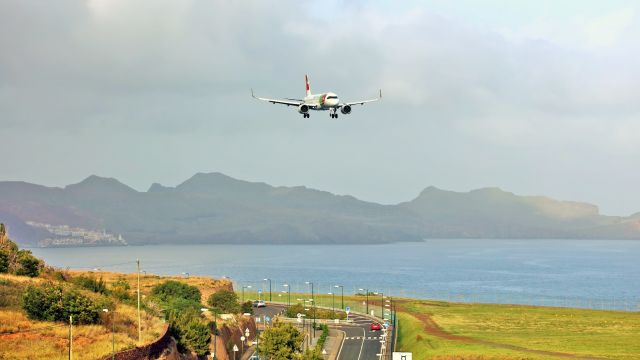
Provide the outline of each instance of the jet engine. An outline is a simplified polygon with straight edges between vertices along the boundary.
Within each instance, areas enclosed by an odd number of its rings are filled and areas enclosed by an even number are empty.
[[[351,112],[351,106],[349,105],[343,105],[340,110],[342,114],[350,114]]]
[[[309,111],[309,106],[304,104],[300,104],[298,108],[298,112],[302,114],[307,114]]]

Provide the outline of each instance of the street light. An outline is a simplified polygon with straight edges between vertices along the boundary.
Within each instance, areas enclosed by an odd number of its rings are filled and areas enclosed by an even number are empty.
[[[332,318],[335,319],[335,293],[331,292],[327,293],[330,295],[332,295]]]
[[[341,305],[343,311],[344,309],[344,286],[342,285],[336,285],[333,287],[338,288],[342,289],[341,290]]]
[[[266,278],[262,280],[267,281],[269,281],[269,302],[273,301],[272,300],[272,280],[270,278]]]
[[[244,291],[245,289],[249,289],[253,287],[250,285],[246,285],[248,286],[242,286],[242,303],[244,303]]]
[[[369,289],[366,289],[360,288],[359,291],[365,291],[366,297],[366,314],[369,315]]]
[[[112,313],[113,313],[112,318],[112,360],[115,360],[115,310],[113,310]],[[106,308],[105,307],[102,311],[108,314],[109,312],[110,311]]]
[[[312,282],[307,281],[305,283],[311,286],[312,303],[313,307],[313,333],[314,339],[316,336],[316,309],[314,295],[314,283]]]
[[[375,292],[374,294],[376,295],[380,295],[381,297],[381,302],[380,306],[381,310],[381,317],[384,321],[384,296],[383,292]]]
[[[290,307],[291,298],[290,294],[291,296],[291,288],[289,284],[282,284],[284,285],[282,286],[287,288],[288,298],[288,307]]]

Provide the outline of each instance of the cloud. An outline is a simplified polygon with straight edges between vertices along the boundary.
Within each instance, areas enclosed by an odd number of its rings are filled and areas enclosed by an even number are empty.
[[[516,24],[469,21],[469,10],[461,14],[415,3],[403,4],[335,1],[306,3],[296,1],[102,0],[47,2],[8,0],[0,2],[0,126],[16,145],[29,143],[29,149],[18,153],[7,176],[61,184],[93,172],[92,156],[104,160],[105,175],[127,177],[140,189],[155,181],[177,182],[198,171],[230,169],[253,179],[292,184],[300,183],[389,202],[405,200],[428,183],[464,190],[470,187],[498,185],[530,194],[550,190],[561,197],[592,200],[612,209],[640,208],[640,197],[619,208],[598,179],[579,191],[560,180],[543,188],[511,169],[523,158],[547,173],[565,174],[567,163],[599,159],[597,164],[611,174],[625,174],[639,159],[638,127],[640,67],[638,63],[640,26],[636,7],[618,6],[598,14],[584,13],[545,17],[520,15]],[[302,122],[293,110],[255,102],[248,96],[250,87],[263,96],[301,97],[305,72],[311,75],[313,91],[335,90],[344,101],[372,97],[383,88],[383,102],[367,107],[357,107],[348,119],[328,123],[325,114],[313,114],[312,121]],[[57,162],[62,156],[71,160],[55,173],[25,169],[37,161]],[[153,157],[143,164],[125,155],[140,152]],[[74,146],[90,146],[93,142],[103,146],[77,155]],[[565,175],[584,184],[584,173],[576,169]],[[493,16],[501,13],[491,6],[477,10]],[[146,168],[141,174],[124,171],[139,166]],[[360,185],[373,176],[380,180],[376,184]],[[181,172],[166,172],[165,166],[173,166]],[[469,176],[468,168],[484,172]],[[606,159],[618,155],[616,164]],[[549,153],[563,154],[556,160]]]

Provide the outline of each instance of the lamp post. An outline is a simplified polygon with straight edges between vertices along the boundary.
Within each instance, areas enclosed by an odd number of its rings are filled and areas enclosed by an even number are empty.
[[[269,282],[269,302],[273,301],[272,300],[272,280],[270,278],[266,278],[262,280],[267,281]]]
[[[333,287],[338,288],[342,289],[341,290],[341,307],[343,311],[344,309],[344,286],[342,285],[336,285]]]
[[[369,298],[369,289],[365,289],[361,288],[358,290],[363,291],[365,291],[366,297],[366,314],[369,315],[369,302],[368,304]]]
[[[313,307],[313,335],[315,339],[316,331],[316,308],[314,298],[314,283],[308,281],[304,283],[311,285],[311,291],[312,299],[311,299]]]
[[[112,313],[113,313],[112,316],[112,360],[115,360],[115,310],[113,310]],[[104,312],[108,314],[110,309],[104,308],[103,311]]]
[[[380,295],[381,297],[381,302],[380,306],[381,310],[381,317],[384,321],[384,296],[383,292],[377,292],[373,294]]]
[[[245,289],[249,289],[253,287],[250,285],[246,285],[248,286],[242,286],[242,303],[244,303],[244,291]]]
[[[330,292],[327,294],[332,295],[332,318],[335,319],[335,294],[334,292]]]
[[[291,298],[290,294],[291,296],[291,289],[290,285],[285,283],[286,284],[282,284],[284,285],[282,286],[287,288],[288,298],[288,307],[290,307]]]

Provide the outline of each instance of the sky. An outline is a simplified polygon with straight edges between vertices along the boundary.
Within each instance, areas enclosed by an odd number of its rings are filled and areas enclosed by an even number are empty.
[[[75,183],[92,174],[116,178],[142,192],[155,182],[173,187],[198,172],[221,172],[233,177],[279,185],[302,185],[388,204],[412,200],[428,185],[458,191],[494,186],[523,195],[537,195],[595,203],[608,215],[627,215],[640,211],[640,4],[635,1],[388,1],[76,0],[70,1],[2,0],[0,10],[0,180],[21,180],[55,187]],[[333,91],[344,101],[372,98],[382,89],[383,101],[353,108],[353,114],[332,119],[325,113],[314,113],[306,120],[292,108],[259,102],[250,97],[251,87],[259,96],[299,98],[304,95],[304,74],[310,74],[312,92]]]

